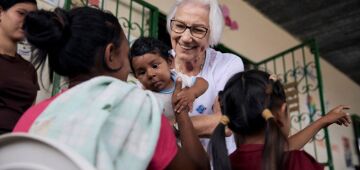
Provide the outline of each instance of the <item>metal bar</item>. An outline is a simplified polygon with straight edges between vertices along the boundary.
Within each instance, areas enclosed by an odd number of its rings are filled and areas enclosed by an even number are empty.
[[[303,66],[304,70],[302,71],[304,71],[305,85],[306,85],[305,87],[307,95],[309,95],[308,81],[307,74],[308,74],[307,71],[308,71],[306,67],[307,63],[306,65],[306,58],[305,54],[304,47],[300,48],[302,49]]]
[[[295,59],[294,51],[291,51],[292,62],[294,78],[295,82],[297,82],[297,77]],[[299,109],[298,113],[297,118],[298,116],[299,124],[299,128],[302,129],[302,124],[300,120],[301,120],[301,113]],[[298,85],[297,84],[296,89],[298,89]]]
[[[66,10],[70,10],[71,6],[71,0],[65,0],[64,5],[64,9]]]
[[[308,80],[308,71],[306,66],[307,66],[306,56],[305,53],[304,48],[306,47],[302,47],[301,49],[302,53],[303,65],[305,67],[303,67],[305,82],[305,86],[306,94],[309,95],[310,95],[309,91]],[[313,142],[313,146],[315,158],[319,158],[318,157],[317,149],[315,141],[315,137],[316,136],[312,137]],[[315,109],[315,113],[310,113],[311,110],[309,110],[309,115],[310,123],[314,121],[313,118],[313,117],[316,112],[316,111]]]
[[[268,62],[264,63],[265,70],[267,73],[267,63]]]
[[[101,10],[104,10],[104,4],[105,0],[102,0],[101,5]]]
[[[296,73],[296,69],[295,58],[294,51],[291,52],[292,56],[292,64],[294,71],[294,77],[296,83],[297,81]]]
[[[283,68],[284,74],[284,82],[286,83],[287,82],[287,78],[286,73],[287,72],[286,69],[286,61],[284,55],[282,57]]]
[[[158,38],[158,23],[159,13],[158,9],[154,10],[153,10],[151,14],[151,19],[150,36],[156,38]]]
[[[118,12],[119,6],[119,0],[117,0],[116,3],[116,9],[115,16],[118,17],[118,13],[120,12]]]
[[[315,63],[317,76],[318,82],[319,95],[320,99],[321,111],[323,117],[325,114],[325,109],[323,93],[323,87],[321,71],[320,62],[320,57],[318,48],[317,44],[315,40],[311,40],[312,48],[310,49],[314,51]],[[331,145],[330,143],[328,129],[326,128],[324,128],[325,138],[325,142],[327,150],[328,158],[328,162],[329,170],[334,170],[333,160],[331,150]]]
[[[278,58],[281,57],[281,56],[291,52],[295,50],[304,46],[305,46],[311,42],[311,40],[308,40],[306,41],[302,44],[295,46],[289,49],[275,55],[259,62],[257,62],[257,64],[261,64],[267,62]]]
[[[142,34],[144,34],[144,30],[143,32],[144,27],[144,23],[145,13],[145,8],[143,5],[142,10],[142,14],[141,27],[142,31],[141,32],[141,36],[145,36]]]
[[[130,8],[129,12],[128,25],[128,36],[127,36],[130,41],[131,30],[131,27],[132,23],[131,25],[132,14],[133,4],[133,0],[130,0]]]
[[[276,60],[273,60],[274,74],[277,75],[276,62]]]
[[[152,12],[152,10],[158,10],[158,8],[147,2],[143,0],[131,0],[141,5],[147,7],[145,8],[149,8]]]

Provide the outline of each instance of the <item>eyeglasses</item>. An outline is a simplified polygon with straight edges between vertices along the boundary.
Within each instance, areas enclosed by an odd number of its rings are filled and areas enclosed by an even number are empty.
[[[184,23],[180,21],[178,21],[174,19],[172,19],[170,23],[170,29],[176,33],[181,34],[187,29],[189,29],[192,36],[197,38],[201,39],[205,37],[208,31],[208,28],[204,27],[206,26],[196,25],[192,26],[188,26]]]

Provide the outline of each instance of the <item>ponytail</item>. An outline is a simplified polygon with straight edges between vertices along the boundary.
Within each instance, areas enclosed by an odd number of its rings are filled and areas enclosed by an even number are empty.
[[[48,55],[52,56],[49,62],[50,66],[49,70],[50,76],[50,80],[52,80],[53,72],[57,65],[60,61],[59,54],[67,42],[70,35],[69,20],[65,11],[58,8],[53,12],[43,10],[31,12],[26,16],[24,23],[24,30],[26,34],[27,39],[29,43],[36,47],[36,49],[32,58],[32,62],[36,65],[36,69],[41,68],[42,71],[44,67],[43,67]]]
[[[266,87],[265,92],[267,96],[265,99],[264,105],[267,107],[263,110],[262,115],[266,122],[265,131],[265,139],[264,148],[262,156],[262,170],[282,170],[285,168],[284,155],[285,147],[289,146],[287,145],[287,139],[275,119],[271,111],[266,108],[271,108],[273,109],[281,107],[281,102],[284,101],[279,100],[277,96],[282,96],[282,94],[277,90],[281,88],[281,84],[275,79],[273,75],[269,76],[270,82]],[[280,88],[279,87],[280,84]]]
[[[219,123],[217,127],[215,129],[210,139],[210,151],[213,162],[213,166],[214,170],[231,170],[230,162],[228,156],[228,151],[226,146],[225,135],[225,131],[226,125],[222,124],[224,123]]]
[[[282,132],[274,118],[272,118],[274,117],[270,118],[266,121],[265,134],[265,139],[264,148],[262,156],[262,170],[283,170],[285,165],[284,160],[284,154],[285,148],[287,145],[287,139]]]
[[[71,78],[84,74],[92,74],[94,68],[98,65],[95,64],[103,61],[106,46],[111,43],[117,48],[119,49],[121,43],[125,38],[122,33],[122,29],[116,17],[109,13],[94,8],[86,7],[80,7],[67,11],[57,8],[54,12],[42,10],[31,12],[26,16],[24,24],[24,30],[28,40],[36,49],[33,59],[38,68],[44,64],[47,58],[49,62],[49,70],[51,74],[54,70],[57,74]]]

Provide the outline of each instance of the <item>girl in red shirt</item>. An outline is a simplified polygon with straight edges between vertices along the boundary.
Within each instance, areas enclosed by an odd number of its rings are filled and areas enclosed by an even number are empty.
[[[322,128],[336,122],[347,127],[350,122],[349,116],[342,110],[349,108],[345,106],[339,106],[332,110],[325,116],[319,119],[300,132],[288,138],[290,127],[290,117],[287,112],[286,99],[284,89],[280,82],[274,77],[265,72],[256,70],[252,70],[235,74],[227,83],[223,91],[219,92],[219,97],[221,108],[223,115],[220,123],[216,128],[211,139],[211,146],[214,170],[224,170],[228,169],[277,170],[285,169],[298,170],[302,169],[313,170],[324,169],[323,165],[319,163],[307,153],[299,150]],[[237,149],[228,157],[224,138],[226,126],[232,130],[237,139]]]

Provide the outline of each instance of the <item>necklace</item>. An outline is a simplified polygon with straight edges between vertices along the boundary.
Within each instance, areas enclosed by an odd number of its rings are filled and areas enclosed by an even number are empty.
[[[206,59],[206,54],[204,58],[204,59],[201,65],[200,66],[200,70],[198,74],[199,75],[201,75],[202,74],[205,63]]]

